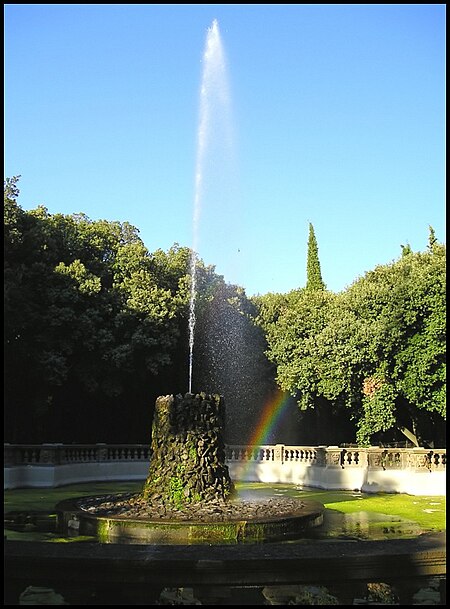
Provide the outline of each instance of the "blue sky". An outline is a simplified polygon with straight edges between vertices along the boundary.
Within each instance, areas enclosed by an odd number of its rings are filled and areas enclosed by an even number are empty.
[[[202,204],[198,248],[200,257],[228,281],[243,286],[248,295],[290,291],[306,284],[306,258],[309,221],[314,225],[324,282],[330,290],[340,291],[378,264],[387,264],[401,256],[401,244],[409,243],[414,251],[426,249],[430,224],[441,242],[445,240],[445,4],[360,5],[174,4],[33,5],[5,4],[5,177],[21,174],[19,204],[26,210],[43,204],[52,213],[84,213],[92,219],[127,221],[137,227],[148,250],[192,245],[196,154],[202,60],[207,30],[217,18],[227,60],[233,127],[233,162],[214,168],[214,179]]]

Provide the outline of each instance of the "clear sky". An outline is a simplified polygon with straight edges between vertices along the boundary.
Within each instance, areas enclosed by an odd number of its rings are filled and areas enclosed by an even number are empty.
[[[85,213],[89,218],[126,221],[137,227],[148,250],[168,249],[175,243],[190,247],[193,243],[193,216],[202,61],[207,30],[216,18],[227,60],[233,128],[233,162],[214,168],[216,179],[202,203],[198,249],[200,257],[228,281],[245,287],[247,295],[286,292],[305,285],[309,221],[314,225],[324,283],[333,291],[340,291],[378,264],[387,264],[401,256],[401,244],[409,243],[414,251],[427,249],[429,224],[440,241],[445,241],[445,4],[352,4],[346,5],[190,4],[6,4],[5,9],[5,177],[21,174],[19,204],[26,210],[43,204],[52,213]]]

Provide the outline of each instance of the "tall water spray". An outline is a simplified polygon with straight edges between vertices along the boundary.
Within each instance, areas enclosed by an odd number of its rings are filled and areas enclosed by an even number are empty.
[[[222,134],[218,123],[229,123],[230,103],[225,56],[217,20],[214,20],[207,31],[203,60],[203,66],[200,90],[198,126],[194,192],[193,231],[193,241],[190,264],[191,285],[189,315],[189,392],[192,392],[192,378],[196,314],[195,310],[197,293],[197,254],[199,243],[200,218],[207,174],[207,166],[211,167],[211,152],[212,135]]]

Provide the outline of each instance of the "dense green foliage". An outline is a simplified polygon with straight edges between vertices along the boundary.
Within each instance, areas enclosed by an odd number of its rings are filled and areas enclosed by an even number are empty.
[[[336,413],[352,418],[356,422],[358,443],[365,445],[381,436],[376,434],[403,427],[411,430],[424,444],[436,441],[442,446],[445,441],[445,310],[445,247],[434,239],[434,233],[431,228],[428,251],[415,253],[405,248],[400,259],[388,265],[379,266],[354,282],[348,289],[338,294],[325,291],[297,290],[283,296],[267,295],[259,298],[259,322],[265,330],[269,346],[268,356],[277,366],[277,380],[281,387],[294,395],[302,409],[318,408],[325,403]]]
[[[44,206],[25,212],[18,203],[18,177],[4,180],[5,440],[11,442],[135,442],[148,441],[156,396],[188,391],[188,325],[191,249],[174,244],[168,251],[148,252],[135,227],[125,222],[93,221],[83,214],[50,214]],[[197,258],[197,289],[193,389],[225,395],[227,442],[243,443],[250,437],[267,400],[276,386],[290,393],[300,406],[302,419],[300,442],[317,443],[357,442],[362,445],[384,441],[405,440],[398,430],[406,427],[425,445],[445,446],[445,363],[446,349],[445,246],[438,242],[431,226],[427,251],[414,253],[409,246],[402,246],[402,255],[390,264],[378,266],[341,293],[328,292],[322,280],[314,229],[310,223],[306,287],[286,294],[268,294],[248,299],[242,288],[229,284],[209,266]]]
[[[98,428],[112,418],[123,418],[133,430],[128,404],[142,400],[142,391],[148,392],[152,379],[161,374],[174,357],[185,320],[185,308],[188,292],[185,270],[181,275],[177,267],[180,257],[188,258],[188,253],[175,248],[166,255],[160,252],[150,256],[139,237],[137,230],[127,223],[91,221],[83,213],[70,216],[50,215],[43,206],[26,213],[16,204],[15,181],[9,181],[5,193],[5,376],[6,428],[13,438],[59,440],[88,434],[89,420],[95,424],[95,439],[102,440],[106,437]]]
[[[100,441],[144,441],[149,439],[153,407],[156,397],[168,393],[186,392],[188,387],[188,306],[190,295],[190,249],[174,245],[168,252],[147,250],[134,227],[125,222],[93,221],[83,214],[66,215],[50,213],[43,207],[26,212],[16,203],[19,192],[16,177],[6,180],[4,185],[5,319],[4,349],[5,361],[5,439],[11,442],[65,441],[87,442]],[[198,333],[206,335],[206,326],[211,320],[216,326],[209,346],[198,338],[194,389],[219,391],[227,395],[232,371],[227,369],[227,360],[234,367],[238,361],[243,374],[251,365],[253,383],[255,368],[245,349],[236,349],[244,333],[249,350],[251,340],[261,343],[263,332],[252,323],[247,307],[251,306],[240,288],[225,285],[223,277],[197,260],[197,301]],[[263,347],[258,347],[262,366],[268,366]],[[247,411],[251,404],[240,396],[234,395],[230,399],[242,399]]]
[[[318,252],[318,247],[313,225],[309,222],[309,231],[307,257],[307,277],[306,290],[322,290],[326,288],[322,278],[321,269]]]

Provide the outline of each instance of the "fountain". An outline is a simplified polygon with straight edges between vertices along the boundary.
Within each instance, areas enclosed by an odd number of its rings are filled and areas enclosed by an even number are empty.
[[[156,401],[152,432],[151,456],[148,476],[141,493],[84,498],[62,501],[57,507],[60,528],[67,533],[75,525],[79,534],[96,536],[102,542],[173,544],[210,544],[249,543],[295,539],[301,536],[309,529],[322,523],[324,509],[321,503],[286,497],[253,501],[243,500],[237,497],[225,460],[225,448],[222,437],[224,414],[224,400],[220,395],[189,394],[160,396]]]
[[[207,32],[203,61],[203,71],[200,90],[200,110],[196,159],[192,254],[190,264],[191,286],[189,309],[189,391],[184,395],[170,395],[157,397],[152,428],[152,446],[149,472],[141,494],[100,497],[63,502],[57,506],[60,524],[63,531],[74,525],[81,534],[94,535],[102,541],[121,541],[139,543],[239,543],[297,538],[307,529],[322,522],[323,505],[314,502],[291,499],[251,502],[238,500],[225,461],[225,448],[222,436],[224,424],[224,400],[222,396],[203,393],[192,394],[192,375],[194,346],[198,233],[202,200],[205,186],[206,165],[211,165],[211,131],[216,132],[217,123],[227,121],[229,100],[224,54],[217,21],[215,19]]]

